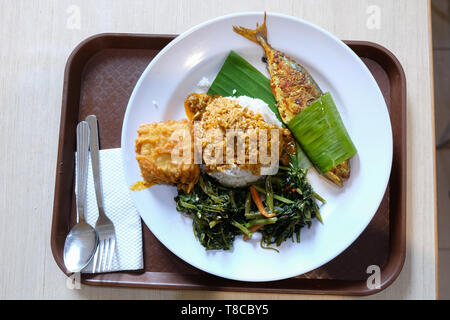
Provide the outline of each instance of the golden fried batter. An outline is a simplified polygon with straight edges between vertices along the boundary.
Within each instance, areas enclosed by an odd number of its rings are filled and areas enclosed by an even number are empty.
[[[208,101],[207,105],[202,107],[201,114],[196,118],[200,120],[200,132],[196,132],[197,136],[201,138],[204,162],[207,171],[224,171],[231,167],[236,166],[244,170],[248,170],[257,175],[260,174],[260,167],[268,164],[261,158],[258,146],[263,142],[258,139],[260,130],[266,130],[267,137],[266,144],[267,154],[270,158],[272,141],[271,138],[273,129],[278,141],[278,154],[280,156],[286,129],[266,123],[262,115],[240,106],[238,102],[224,97],[216,97]],[[235,132],[235,138],[243,144],[243,149],[242,158],[238,159],[238,146],[234,143],[234,148],[228,148],[228,141],[226,136],[230,131]],[[206,147],[212,150],[222,150],[222,155],[217,158],[215,154],[211,157],[206,157],[205,152]],[[259,145],[250,146],[250,139],[254,139]],[[194,102],[189,108],[195,108]],[[217,139],[218,135],[224,139]],[[230,161],[232,156],[234,160]]]
[[[185,100],[184,105],[186,114],[190,120],[198,120],[206,107],[214,98],[205,93],[190,93]]]
[[[254,129],[268,129],[270,134],[270,130],[277,127],[266,124],[262,116],[242,107],[236,102],[224,97],[216,96],[212,97],[205,93],[191,93],[186,99],[184,104],[186,113],[188,118],[201,121],[202,130],[217,128],[224,132],[227,129],[241,129],[245,130]],[[290,161],[288,154],[296,154],[296,149],[295,140],[290,131],[286,128],[279,128],[281,132],[279,143],[282,147],[280,150],[280,160],[283,165],[288,165]],[[253,165],[249,163],[249,157],[252,151],[248,149],[248,131],[245,140],[247,148],[245,160],[247,164],[242,165],[236,164],[242,169],[246,169],[258,174],[261,164]],[[222,171],[229,168],[229,164],[225,164],[220,166],[212,166],[210,164],[205,167],[211,171],[216,170]],[[207,136],[203,138],[203,149],[209,144],[214,144],[214,137]],[[270,138],[267,145],[270,150]]]
[[[184,119],[179,121],[171,121],[140,125],[138,131],[138,135],[135,146],[136,158],[139,164],[142,176],[148,185],[161,184],[173,184],[189,193],[198,180],[200,173],[200,168],[193,160],[193,137],[192,133],[193,129],[192,124],[189,120]],[[177,157],[173,157],[175,153]]]

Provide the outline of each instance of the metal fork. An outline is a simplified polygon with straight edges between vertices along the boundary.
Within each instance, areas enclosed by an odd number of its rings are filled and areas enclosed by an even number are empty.
[[[94,182],[99,215],[95,227],[99,237],[99,244],[93,259],[93,273],[99,273],[112,271],[111,270],[112,259],[115,253],[116,237],[114,226],[111,220],[106,215],[104,210],[102,186],[101,183],[99,164],[99,146],[98,125],[96,115],[90,115],[85,119],[89,124],[91,134],[90,135],[90,150]]]

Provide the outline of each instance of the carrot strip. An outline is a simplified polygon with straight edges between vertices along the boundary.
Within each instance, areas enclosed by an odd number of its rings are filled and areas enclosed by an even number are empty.
[[[259,224],[261,225],[256,225],[249,228],[249,229],[251,232],[255,232],[256,231],[264,226],[264,224]],[[246,235],[248,234],[244,234],[243,240],[245,241],[249,239],[250,238]]]
[[[254,187],[255,186],[250,186],[250,190],[252,198],[261,214],[268,218],[275,216],[275,214],[273,213],[269,214],[266,210],[257,191]]]

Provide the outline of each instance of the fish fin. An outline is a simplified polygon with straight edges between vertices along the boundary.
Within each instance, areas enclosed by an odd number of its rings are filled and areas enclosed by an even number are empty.
[[[336,185],[340,187],[342,187],[343,183],[342,179],[338,176],[333,173],[332,171],[329,171],[325,173],[324,172],[323,176]]]
[[[260,43],[260,38],[262,38],[266,43],[267,41],[267,36],[266,15],[266,11],[264,14],[264,21],[262,25],[257,24],[257,26],[255,30],[245,28],[240,26],[233,26],[233,30],[237,33],[241,35],[251,41],[258,43]]]

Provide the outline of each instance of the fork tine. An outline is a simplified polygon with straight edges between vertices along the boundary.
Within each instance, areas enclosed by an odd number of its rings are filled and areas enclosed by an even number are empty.
[[[99,244],[99,255],[98,268],[97,272],[102,272],[102,263],[103,257],[104,245],[104,241],[102,240]]]
[[[111,270],[112,260],[113,257],[115,252],[115,238],[112,238],[111,240],[110,255],[109,259],[108,266],[107,265],[108,270]]]
[[[99,272],[106,272],[110,271],[112,260],[115,250],[115,233],[114,226],[112,222],[105,213],[103,202],[103,194],[101,181],[100,166],[99,141],[97,116],[93,115],[89,115],[86,119],[89,125],[90,131],[90,137],[89,142],[94,186],[98,209],[98,216],[95,228],[99,234],[101,241],[99,245],[99,251],[95,266],[99,266]]]
[[[106,241],[105,242],[104,255],[102,259],[103,260],[102,263],[103,268],[102,269],[103,272],[110,271],[108,270],[107,269],[107,265],[109,250],[109,246],[110,240],[109,238],[104,240]]]
[[[98,260],[99,253],[100,241],[96,249],[96,251],[93,258],[93,265],[92,270],[95,274],[96,271]]]

